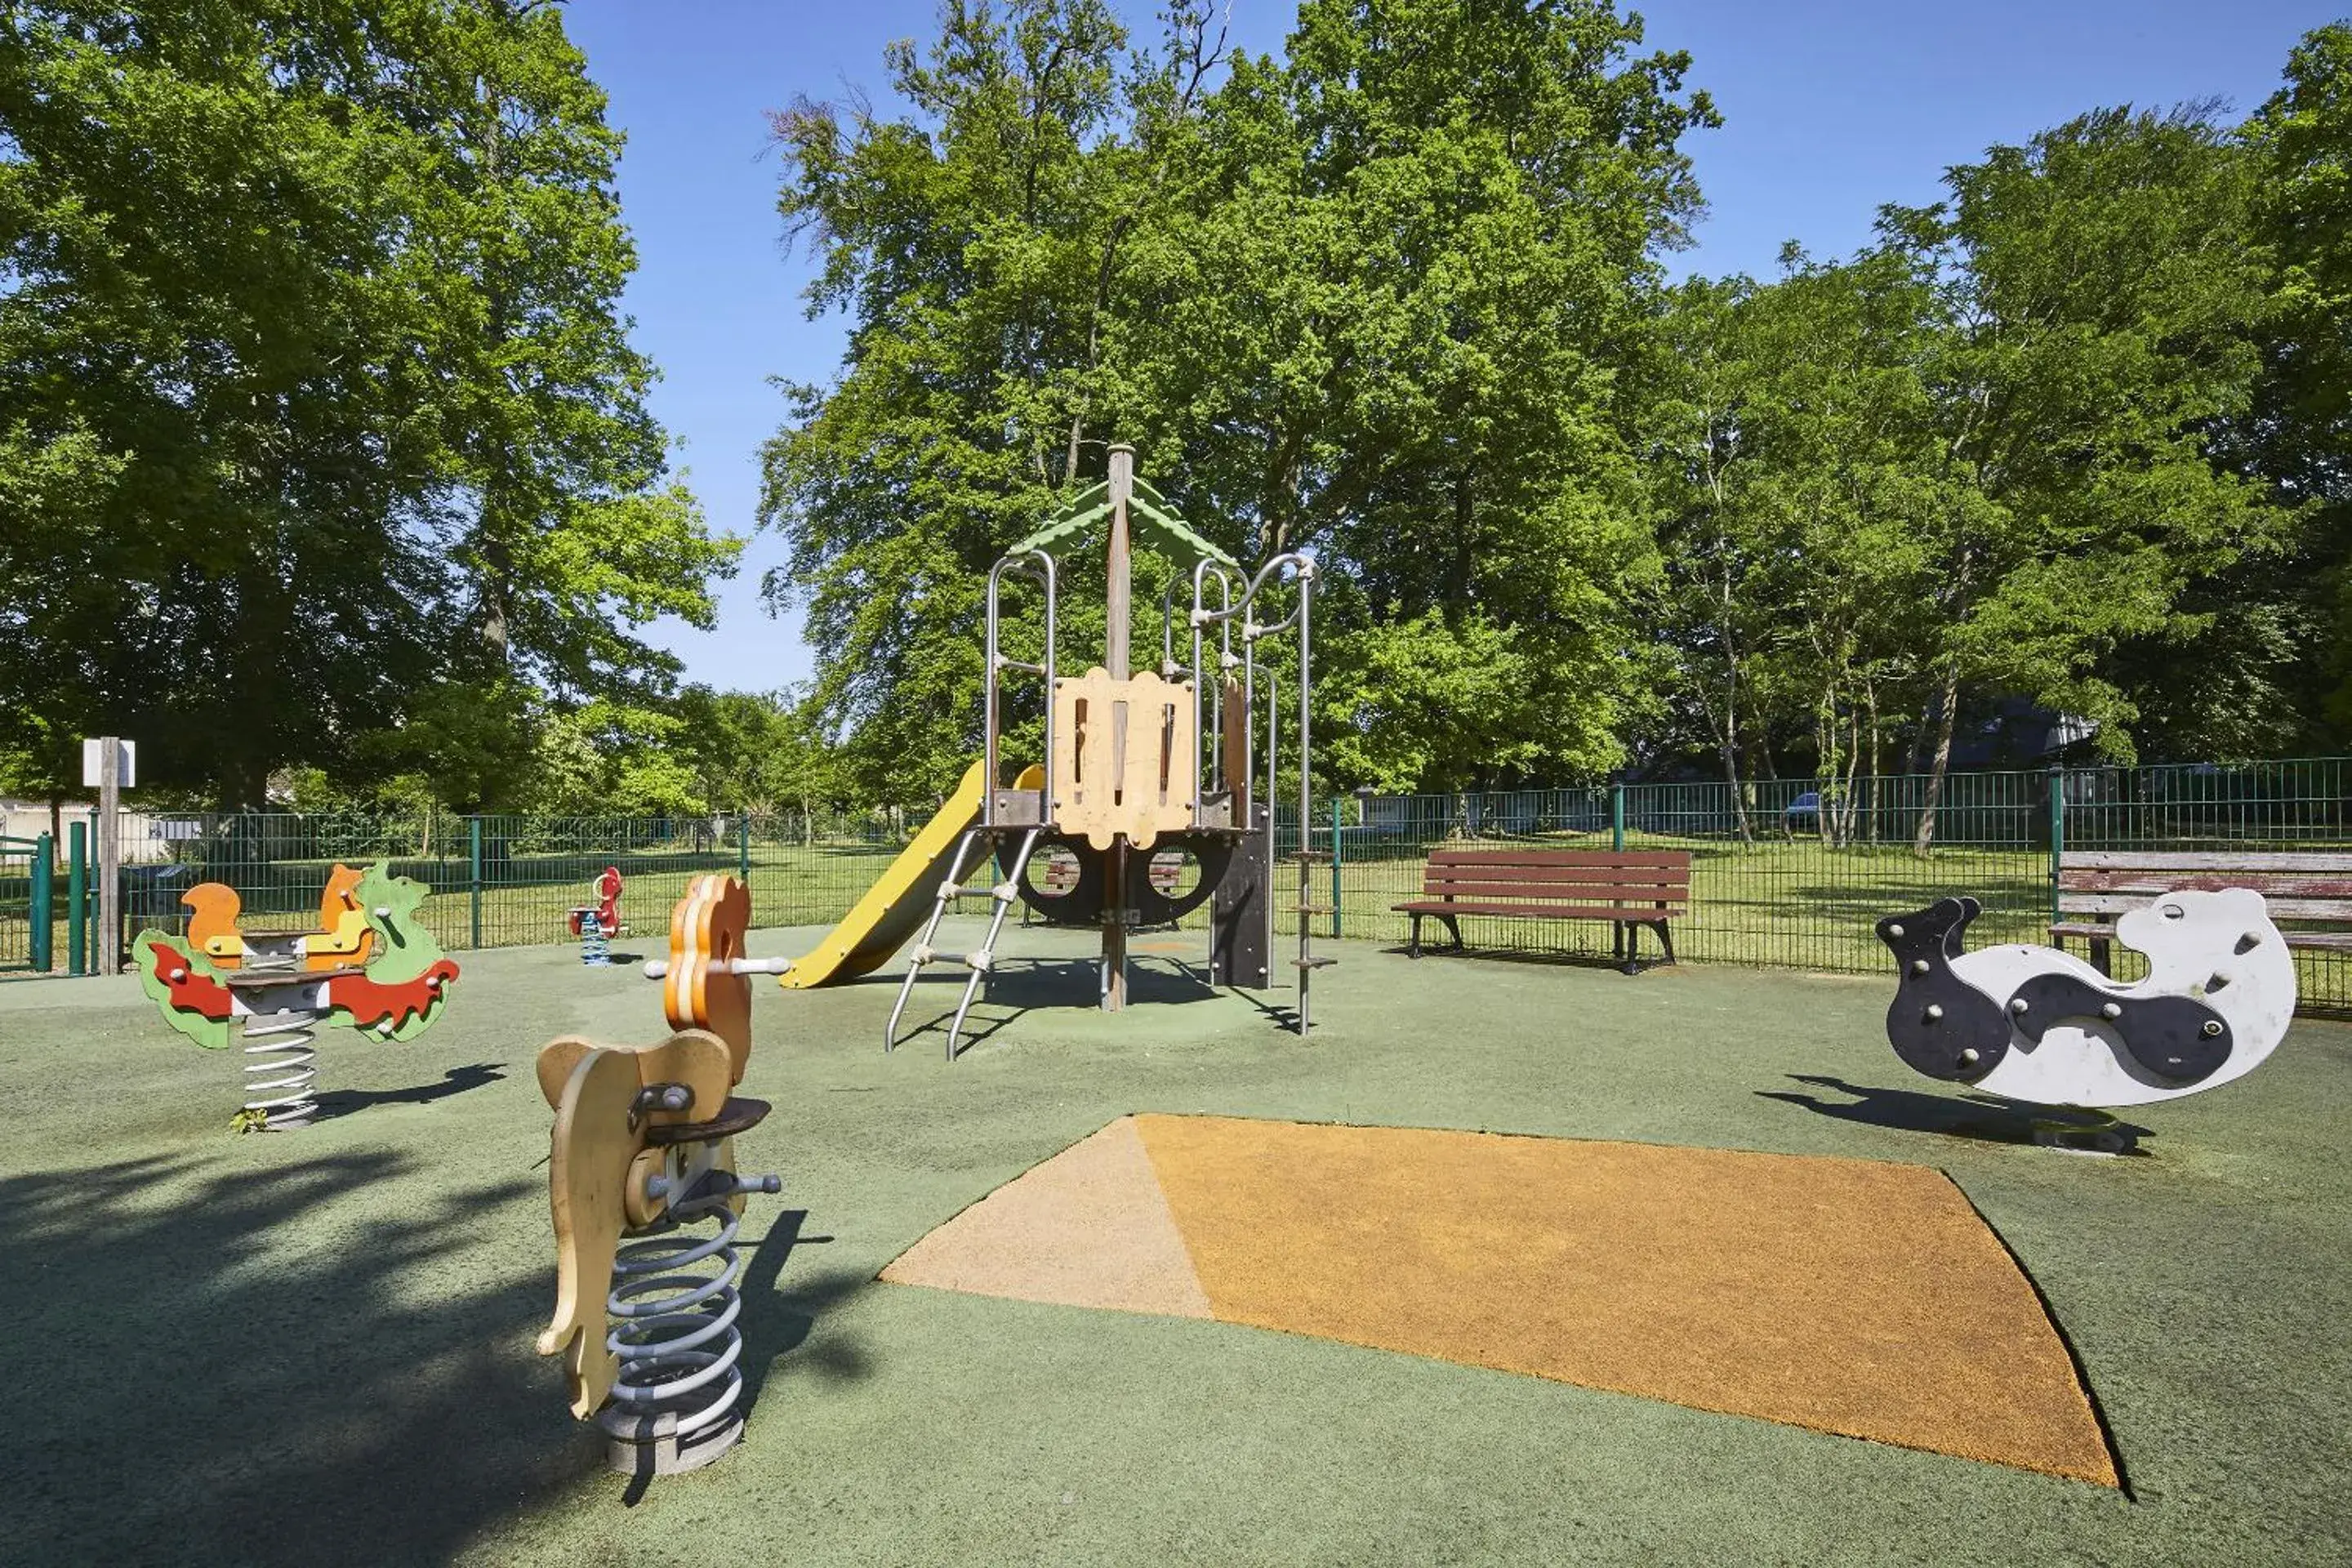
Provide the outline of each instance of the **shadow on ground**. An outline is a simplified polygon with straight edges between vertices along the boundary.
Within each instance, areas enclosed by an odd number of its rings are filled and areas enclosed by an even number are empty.
[[[442,1081],[391,1090],[330,1090],[316,1097],[321,1114],[329,1117],[346,1114],[373,1106],[387,1104],[427,1104],[504,1079],[508,1075],[487,1063],[447,1069]]]
[[[998,959],[981,994],[976,996],[959,1043],[959,1052],[983,1042],[1037,1009],[1094,1008],[1100,994],[1099,968],[1095,960]],[[1169,954],[1135,954],[1128,971],[1129,1005],[1200,1003],[1218,1000],[1222,994],[1207,983],[1205,973]],[[915,1040],[945,1038],[969,972],[959,966],[944,967],[919,983],[911,994],[896,1044],[901,1047]],[[896,988],[903,976],[893,974],[879,979]]]
[[[1929,1133],[1991,1142],[2030,1145],[2035,1143],[2040,1124],[2053,1121],[2099,1127],[2124,1136],[2126,1153],[2145,1153],[2138,1144],[2155,1134],[2147,1128],[2116,1120],[2110,1128],[2104,1119],[2055,1108],[2027,1106],[1981,1096],[1953,1097],[1916,1091],[1854,1085],[1838,1078],[1791,1073],[1790,1080],[1845,1095],[1846,1100],[1835,1101],[1795,1090],[1757,1090],[1759,1098],[1791,1104],[1827,1117],[1905,1131]]]
[[[604,1467],[595,1429],[569,1418],[557,1363],[535,1356],[531,1344],[552,1303],[551,1268],[499,1240],[490,1215],[540,1191],[529,1179],[467,1183],[447,1166],[395,1153],[345,1151],[258,1170],[201,1171],[202,1156],[157,1157],[0,1181],[0,1258],[9,1261],[20,1343],[41,1345],[38,1407],[19,1412],[3,1552],[11,1563],[231,1561],[265,1564],[446,1561],[498,1522],[533,1513]],[[776,1294],[785,1260],[801,1245],[801,1215],[782,1215],[747,1269],[745,1365],[751,1395],[831,1304],[867,1283],[861,1278],[818,1278],[793,1295]],[[863,1352],[828,1342],[818,1376],[862,1376]]]

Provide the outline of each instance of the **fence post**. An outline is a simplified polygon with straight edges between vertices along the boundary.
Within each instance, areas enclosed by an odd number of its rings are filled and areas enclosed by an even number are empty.
[[[1612,851],[1621,852],[1624,849],[1625,818],[1624,805],[1625,798],[1624,784],[1621,780],[1612,784]]]
[[[1332,803],[1331,849],[1331,938],[1338,939],[1341,934],[1341,883],[1342,832],[1341,817],[1343,796],[1335,793]]]
[[[44,973],[53,971],[54,872],[55,842],[51,834],[44,833],[37,837],[35,856],[30,868],[29,910],[30,920],[29,957],[31,969]]]
[[[751,855],[749,830],[750,826],[748,814],[739,810],[734,817],[739,842],[739,879],[748,890],[750,886]]]
[[[2053,764],[2048,771],[2048,806],[2050,835],[2049,869],[2049,919],[2053,926],[2061,921],[2061,866],[2064,846],[2064,771],[2062,765]]]
[[[483,863],[481,821],[478,816],[468,817],[469,858],[470,928],[470,946],[478,951],[482,945],[482,875]]]
[[[2051,766],[2051,924],[2058,924],[2058,864],[2065,858],[2065,769],[2054,762]]]
[[[89,874],[88,857],[88,824],[78,822],[68,825],[68,958],[69,976],[80,976],[87,973]]]

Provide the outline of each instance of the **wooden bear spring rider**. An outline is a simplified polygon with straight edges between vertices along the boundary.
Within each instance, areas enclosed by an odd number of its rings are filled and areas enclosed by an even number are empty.
[[[750,973],[781,972],[784,960],[753,961],[741,956],[751,905],[744,885],[729,876],[700,876],[672,911],[669,960],[646,964],[647,975],[662,980],[670,1037],[650,1047],[610,1047],[571,1036],[549,1043],[537,1057],[537,1079],[554,1115],[549,1184],[559,1272],[556,1310],[537,1348],[564,1357],[573,1415],[600,1425],[614,1469],[636,1476],[681,1473],[710,1463],[739,1441],[742,1430],[738,1232],[746,1193],[781,1191],[780,1177],[738,1177],[732,1140],[766,1118],[768,1103],[733,1095],[751,1050]]]

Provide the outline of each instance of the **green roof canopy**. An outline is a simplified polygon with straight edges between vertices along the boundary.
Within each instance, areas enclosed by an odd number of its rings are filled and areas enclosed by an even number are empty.
[[[1193,531],[1153,488],[1139,478],[1133,479],[1128,513],[1131,532],[1145,537],[1182,560],[1210,559],[1240,570],[1234,558]],[[1108,481],[1100,481],[1076,496],[1034,532],[1011,547],[1007,555],[1072,542],[1111,515]]]

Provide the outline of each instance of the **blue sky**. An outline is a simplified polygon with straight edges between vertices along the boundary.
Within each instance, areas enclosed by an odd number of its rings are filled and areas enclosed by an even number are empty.
[[[2242,114],[2269,96],[2294,39],[2339,14],[2329,6],[2263,0],[1989,0],[1937,7],[1888,0],[1664,0],[1641,6],[1652,47],[1686,49],[1695,58],[1689,81],[1714,95],[1726,124],[1688,142],[1711,211],[1681,269],[1768,274],[1784,240],[1830,257],[1862,245],[1880,203],[1933,201],[1942,169],[2101,105],[2221,97]],[[686,445],[680,458],[715,527],[750,535],[758,500],[757,449],[784,412],[769,377],[823,382],[837,368],[844,336],[836,320],[806,321],[801,297],[811,258],[785,248],[773,206],[779,163],[766,150],[764,113],[801,95],[835,99],[853,83],[884,100],[883,47],[892,39],[932,36],[936,0],[866,0],[849,5],[795,0],[572,0],[567,21],[628,141],[620,189],[641,262],[626,298],[638,344],[664,371],[654,411]],[[812,661],[794,622],[770,618],[758,600],[758,578],[782,554],[772,537],[756,537],[739,578],[724,586],[718,630],[707,634],[674,622],[655,628],[655,640],[683,657],[690,678],[724,689],[768,689],[805,677]],[[1234,41],[1255,51],[1279,52],[1296,0],[1230,0]],[[1150,26],[1153,0],[1116,0],[1139,30]]]

